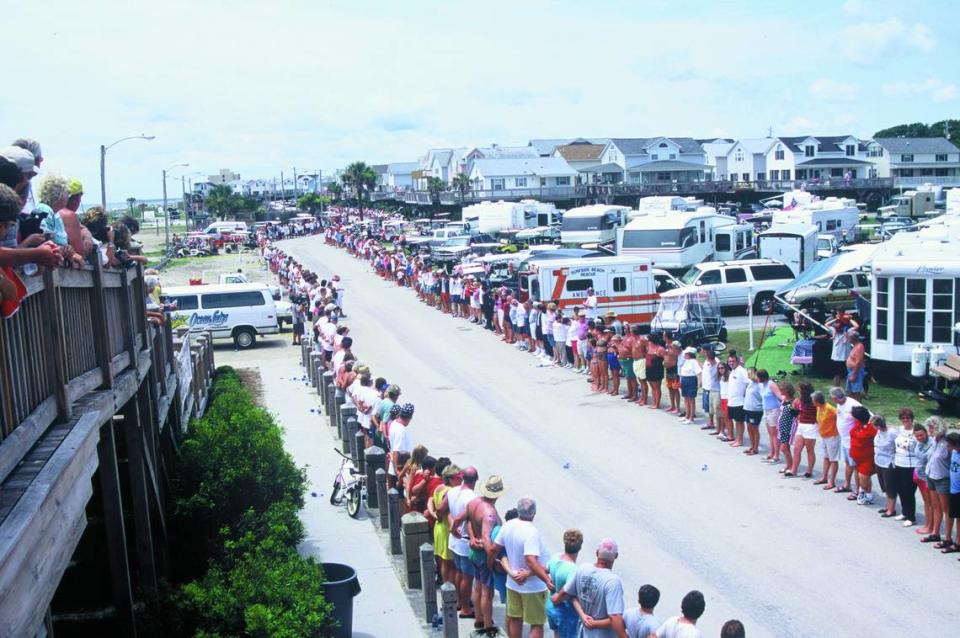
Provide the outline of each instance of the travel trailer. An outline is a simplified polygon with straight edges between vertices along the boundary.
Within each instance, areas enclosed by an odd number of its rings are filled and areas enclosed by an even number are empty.
[[[630,209],[625,206],[604,205],[598,204],[575,208],[568,211],[564,214],[561,226],[561,243],[578,245],[589,244],[599,244],[616,241],[617,229],[626,225]]]
[[[554,205],[538,202],[534,200],[523,200],[519,202],[485,202],[465,207],[462,214],[463,223],[469,223],[470,234],[486,233],[494,235],[499,232],[511,230],[519,230],[551,225],[556,219],[557,211]]]
[[[934,211],[936,206],[938,192],[942,192],[928,186],[904,192],[892,198],[890,205],[878,208],[878,216],[885,217],[893,216],[910,217],[914,218],[923,216]]]
[[[580,259],[554,259],[531,262],[526,280],[527,298],[545,301],[557,301],[561,309],[571,309],[575,306],[582,306],[587,297],[587,290],[592,288],[599,300],[595,316],[602,316],[609,311],[615,311],[619,319],[631,323],[649,323],[656,312],[660,293],[679,287],[679,283],[673,276],[661,269],[654,269],[648,259],[622,256],[612,256]]]
[[[751,259],[757,257],[757,251],[754,239],[754,225],[747,223],[729,225],[721,225],[714,230],[714,251],[712,259],[719,261],[731,261],[745,259]]]
[[[772,226],[767,230],[757,235],[757,242],[759,257],[773,259],[789,267],[795,276],[798,276],[815,262],[817,258],[818,231],[816,226],[800,224],[783,224]]]
[[[692,265],[712,259],[715,251],[714,236],[716,229],[735,226],[736,222],[732,217],[718,214],[714,208],[703,206],[693,211],[661,210],[637,217],[617,232],[617,255],[648,258],[656,267],[674,271],[685,271]]]
[[[773,211],[771,228],[781,225],[801,224],[815,226],[819,234],[831,234],[836,236],[838,242],[850,241],[855,237],[859,219],[859,210],[854,199],[829,197],[825,199],[812,199],[804,203],[799,203],[793,206],[785,205],[784,209]],[[802,191],[794,191],[806,195],[810,195]]]

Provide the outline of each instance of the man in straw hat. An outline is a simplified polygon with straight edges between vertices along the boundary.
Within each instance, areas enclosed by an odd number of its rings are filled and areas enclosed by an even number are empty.
[[[466,512],[467,516],[470,552],[469,557],[475,569],[475,575],[473,595],[474,606],[477,613],[475,628],[494,635],[499,633],[493,622],[493,609],[494,577],[492,565],[497,554],[494,550],[494,544],[491,538],[492,531],[501,521],[495,506],[497,499],[504,493],[504,485],[501,477],[492,474],[481,485],[478,490],[479,496],[468,504]]]

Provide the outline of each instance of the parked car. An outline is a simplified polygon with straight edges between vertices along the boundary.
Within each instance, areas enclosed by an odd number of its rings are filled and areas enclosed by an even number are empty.
[[[801,309],[817,316],[825,316],[829,310],[840,309],[848,310],[854,308],[856,295],[869,299],[871,294],[869,273],[863,272],[847,272],[838,274],[831,279],[827,279],[798,288],[787,293],[784,298],[790,305]],[[788,319],[792,319],[794,310],[784,304],[778,304],[778,307]]]
[[[275,301],[276,312],[278,328],[282,332],[284,324],[286,324],[292,327],[293,323],[293,305],[287,301]]]
[[[762,312],[770,307],[777,289],[795,279],[793,272],[789,267],[775,260],[762,258],[746,260],[705,262],[692,267],[682,276],[683,290],[715,290],[720,308],[738,307],[742,308],[746,307],[748,299],[752,295],[755,312]]]
[[[458,263],[466,256],[471,253],[481,255],[487,254],[497,249],[501,245],[493,237],[487,234],[478,234],[470,236],[462,235],[449,238],[441,244],[432,246],[430,254],[435,263],[454,264]]]
[[[240,284],[253,283],[243,272],[237,272],[235,273],[220,273],[218,279],[218,283],[222,285],[231,284]],[[274,299],[277,300],[281,298],[281,290],[280,286],[274,283],[263,284],[269,288]],[[204,273],[204,279],[206,279],[206,273]]]

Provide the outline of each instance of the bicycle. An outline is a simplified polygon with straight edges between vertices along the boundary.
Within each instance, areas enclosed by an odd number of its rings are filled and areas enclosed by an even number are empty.
[[[351,458],[335,447],[334,451],[343,458],[334,480],[330,500],[331,505],[340,505],[346,498],[347,502],[347,512],[353,518],[358,518],[362,501],[366,494],[366,476],[354,467]]]

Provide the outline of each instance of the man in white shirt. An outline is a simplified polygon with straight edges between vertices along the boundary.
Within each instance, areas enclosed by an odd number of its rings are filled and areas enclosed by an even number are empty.
[[[854,419],[850,413],[853,408],[862,405],[856,400],[847,396],[844,390],[839,387],[832,387],[830,391],[830,396],[836,406],[837,414],[837,426],[841,439],[842,454],[845,464],[845,481],[843,486],[835,488],[836,493],[849,492],[858,493],[859,485],[859,478],[856,470],[856,464],[850,456],[850,449],[851,441],[850,432],[854,425]]]
[[[402,406],[399,416],[391,422],[389,444],[390,449],[387,456],[388,468],[387,466],[388,481],[392,476],[391,487],[396,484],[397,472],[397,457],[400,452],[412,452],[414,446],[409,431],[410,422],[414,413],[414,407],[412,403],[407,403]]]
[[[705,602],[703,594],[699,591],[693,590],[685,595],[681,603],[681,609],[682,615],[672,617],[665,621],[656,632],[656,638],[701,638],[702,634],[696,626],[696,622],[702,615],[705,609]]]
[[[475,569],[469,558],[470,550],[466,517],[467,505],[477,496],[474,490],[478,477],[477,469],[471,466],[464,469],[461,487],[452,499],[448,494],[450,532],[448,543],[457,575],[455,584],[457,588],[458,602],[461,610],[460,618],[475,618],[474,602],[472,598],[473,580],[475,576]]]
[[[735,351],[730,351],[727,361],[729,370],[728,401],[728,416],[735,426],[735,440],[730,443],[731,447],[742,447],[745,430],[745,419],[744,406],[746,390],[750,382],[747,371],[741,364],[739,356]]]
[[[707,430],[713,430],[716,415],[719,410],[720,398],[720,381],[718,373],[718,362],[711,344],[705,343],[700,347],[705,357],[701,371],[701,385],[703,397],[702,407],[707,416],[707,423],[700,429]]]
[[[529,637],[542,638],[546,615],[545,607],[548,590],[555,588],[546,569],[549,556],[539,531],[532,523],[536,513],[536,502],[530,497],[522,497],[517,504],[518,517],[504,524],[496,540],[495,547],[504,549],[512,571],[507,580],[507,631],[509,638],[521,638],[524,623],[530,625]]]
[[[587,296],[584,305],[587,317],[592,320],[596,318],[599,314],[598,307],[598,298],[595,293],[593,288],[589,288],[587,291]]]

